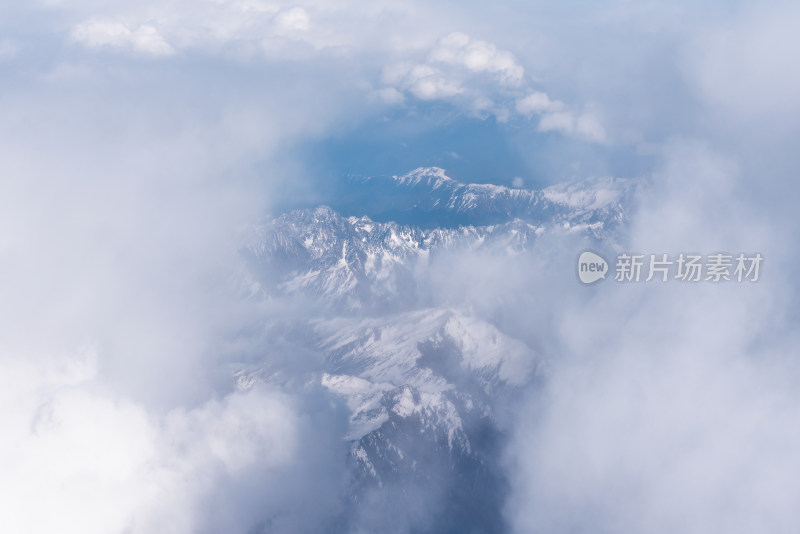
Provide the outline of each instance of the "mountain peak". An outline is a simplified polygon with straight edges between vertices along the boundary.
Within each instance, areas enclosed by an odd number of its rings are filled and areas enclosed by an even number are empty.
[[[448,177],[444,169],[437,167],[420,167],[400,176],[395,175],[391,177],[399,184],[414,186],[421,183],[426,185],[431,186],[435,189],[448,182],[456,183],[452,178]]]

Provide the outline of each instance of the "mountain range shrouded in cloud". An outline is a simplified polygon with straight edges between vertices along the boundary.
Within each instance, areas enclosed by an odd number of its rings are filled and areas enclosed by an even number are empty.
[[[800,529],[800,427],[797,251],[800,111],[800,79],[796,67],[800,10],[792,2],[499,2],[269,2],[236,0],[102,3],[81,0],[0,5],[0,503],[3,532],[104,534],[329,533],[791,533]],[[762,257],[758,281],[653,279],[637,283],[614,279],[618,256],[739,255]],[[578,258],[587,250],[610,270],[586,285],[578,275]]]

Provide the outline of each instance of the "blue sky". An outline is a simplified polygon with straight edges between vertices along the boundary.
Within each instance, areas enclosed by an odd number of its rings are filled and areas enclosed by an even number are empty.
[[[510,186],[516,177],[522,178],[525,188],[539,188],[583,176],[599,176],[610,175],[628,177],[640,176],[652,163],[652,158],[637,153],[633,147],[601,147],[579,140],[566,139],[558,133],[540,132],[527,121],[498,122],[493,116],[484,119],[468,116],[451,109],[428,109],[424,105],[410,113],[405,110],[371,119],[349,130],[302,145],[300,156],[314,166],[323,177],[327,173],[364,176],[401,174],[419,166],[434,166],[445,168],[450,176],[468,183],[493,183]]]

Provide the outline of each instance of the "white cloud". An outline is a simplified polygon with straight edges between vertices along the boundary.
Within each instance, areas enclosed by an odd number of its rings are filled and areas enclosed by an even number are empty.
[[[798,417],[797,333],[792,320],[784,314],[797,306],[779,295],[796,292],[796,282],[775,266],[797,255],[784,249],[786,217],[770,215],[741,193],[748,178],[734,157],[711,152],[701,142],[686,141],[666,147],[664,161],[631,224],[632,238],[623,245],[626,250],[658,251],[707,250],[758,250],[772,261],[771,277],[754,284],[631,286],[613,283],[598,287],[598,293],[564,306],[553,344],[558,347],[546,388],[532,396],[519,420],[511,470],[515,489],[509,508],[514,532],[675,532],[700,533],[716,530],[740,534],[758,531],[793,532],[800,523],[800,516],[790,497],[800,492],[800,482],[789,474],[800,468]],[[554,299],[563,303],[563,291]]]
[[[486,41],[472,39],[464,33],[454,32],[439,40],[429,54],[428,62],[434,64],[438,63],[464,67],[476,73],[485,72],[496,74],[501,84],[518,85],[522,80],[524,70],[516,61],[511,53],[498,50],[495,45]]]
[[[154,56],[165,56],[181,51],[195,50],[248,60],[261,56],[277,61],[314,60],[320,57],[389,57],[394,59],[384,63],[381,80],[384,87],[376,96],[390,106],[403,103],[397,95],[384,89],[392,88],[402,95],[426,101],[445,101],[475,117],[493,116],[503,123],[515,115],[529,118],[537,114],[564,111],[569,107],[544,92],[528,87],[523,66],[512,53],[487,40],[478,39],[463,32],[450,32],[438,38],[431,36],[431,30],[441,24],[406,24],[428,10],[437,14],[439,7],[410,4],[400,6],[390,2],[378,3],[367,8],[348,4],[321,4],[310,2],[299,4],[227,1],[208,1],[190,4],[141,5],[120,10],[112,16],[89,18],[73,27],[72,41],[94,49],[109,48]],[[595,142],[607,139],[603,126],[593,117],[577,117],[573,126],[548,129]],[[391,29],[388,33],[376,31],[370,17],[383,18]],[[375,87],[375,80],[370,79],[362,85]],[[373,78],[374,71],[363,76]]]
[[[293,31],[307,31],[310,27],[310,18],[306,10],[301,7],[297,6],[281,12],[277,15],[276,20],[277,24],[283,29]]]
[[[575,121],[574,114],[571,112],[563,111],[561,112],[553,112],[542,116],[538,124],[538,129],[543,132],[554,131],[558,131],[569,134],[574,131]]]
[[[730,18],[707,25],[702,32],[694,32],[684,52],[688,70],[692,75],[690,79],[709,108],[719,111],[722,118],[732,117],[747,124],[754,120],[769,120],[776,124],[788,116],[795,120],[800,114],[800,74],[794,66],[796,59],[795,51],[800,44],[796,29],[800,14],[800,7],[793,3],[768,3],[764,5],[758,4],[749,5],[739,10]]]
[[[575,132],[579,135],[591,141],[598,142],[604,142],[606,139],[606,133],[602,124],[596,115],[592,113],[583,113],[578,116],[575,126]]]
[[[511,53],[497,49],[495,45],[486,41],[473,39],[463,32],[453,32],[439,39],[431,49],[424,64],[405,61],[388,64],[383,68],[381,81],[422,101],[445,100],[477,117],[493,116],[500,122],[507,122],[515,114],[527,118],[542,114],[538,124],[539,131],[553,131],[593,142],[604,142],[608,139],[605,129],[596,114],[586,112],[578,115],[561,101],[551,99],[547,93],[527,87],[524,81],[524,70]]]
[[[7,328],[0,341],[0,467],[2,471],[0,525],[12,532],[245,532],[268,515],[283,512],[275,521],[311,523],[326,513],[299,509],[305,497],[325,507],[339,479],[326,476],[346,459],[338,432],[322,445],[331,420],[306,424],[315,414],[297,405],[309,396],[291,397],[272,391],[233,392],[225,362],[226,331],[250,317],[227,282],[236,265],[236,228],[254,219],[269,206],[272,187],[297,187],[304,175],[288,172],[277,154],[278,145],[323,132],[342,112],[343,91],[337,78],[321,85],[317,70],[306,68],[289,88],[278,67],[262,78],[249,71],[247,85],[219,74],[213,61],[198,69],[177,64],[166,73],[152,61],[132,61],[120,54],[104,54],[96,61],[76,62],[82,73],[64,73],[73,63],[57,62],[39,75],[13,75],[23,89],[3,87],[0,152],[10,176],[0,182],[0,262],[4,267],[0,320]],[[93,34],[103,46],[134,52],[130,32],[113,25]],[[72,350],[86,338],[98,341],[96,350]],[[270,179],[254,171],[255,161],[268,162]],[[283,526],[284,532],[315,532],[322,528]]]
[[[584,113],[577,116],[572,111],[558,111],[544,114],[539,121],[538,126],[539,131],[545,132],[554,131],[562,133],[566,135],[574,135],[592,142],[603,143],[606,139],[606,133],[599,119],[593,113]]]
[[[405,99],[402,93],[393,87],[386,87],[375,91],[375,95],[382,101],[387,104],[391,105],[395,105],[402,104],[405,100]]]
[[[173,2],[143,2],[111,5],[103,7],[75,5],[71,11],[86,15],[71,27],[76,41],[89,47],[100,45],[132,49],[140,28],[151,28],[173,52],[199,51],[215,55],[233,56],[241,58],[264,57],[273,59],[308,58],[319,52],[342,54],[364,49],[366,39],[371,41],[372,46],[384,48],[372,33],[374,17],[410,9],[387,2],[365,7],[350,2],[332,3],[243,0],[177,0]],[[161,54],[167,49],[162,44],[140,42],[139,48]],[[146,35],[139,35],[139,41],[146,41]]]
[[[93,20],[84,22],[76,26],[71,35],[74,41],[92,48],[108,47],[132,50],[136,52],[154,56],[165,56],[173,54],[174,50],[153,26],[145,24],[140,26],[134,30],[119,22],[99,20]]]
[[[561,101],[552,101],[545,92],[536,91],[516,101],[515,107],[517,112],[525,116],[546,112],[560,111],[564,106]]]
[[[423,100],[444,99],[457,95],[464,91],[458,82],[448,77],[438,69],[425,64],[413,66],[405,76],[401,85],[402,88],[409,91],[418,98]]]
[[[481,116],[487,114],[494,115],[501,121],[508,119],[510,112],[501,101],[507,99],[507,93],[516,91],[522,81],[524,70],[509,52],[498,50],[495,45],[485,41],[472,39],[464,33],[454,32],[438,40],[423,63],[397,62],[384,67],[382,77],[384,83],[395,86],[398,90],[406,92],[421,100],[447,100],[464,107],[473,114]]]
[[[260,388],[209,401],[195,408],[174,410],[162,417],[151,414],[141,406],[117,396],[97,383],[97,349],[86,348],[71,354],[25,362],[3,359],[0,363],[0,399],[15,406],[0,413],[4,439],[0,444],[0,467],[3,471],[0,496],[6,504],[0,512],[3,527],[13,532],[57,532],[89,534],[125,531],[140,534],[155,532],[197,532],[207,528],[203,522],[216,523],[218,512],[231,528],[244,519],[239,528],[246,529],[251,518],[234,519],[224,517],[224,509],[202,510],[207,499],[222,504],[231,498],[224,494],[256,473],[262,479],[255,491],[263,492],[262,504],[291,487],[272,474],[293,464],[298,450],[298,420],[289,398]]]

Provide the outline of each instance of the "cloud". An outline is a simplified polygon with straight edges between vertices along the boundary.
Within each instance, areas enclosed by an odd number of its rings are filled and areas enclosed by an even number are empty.
[[[384,71],[383,79],[384,83],[393,83],[398,85],[400,89],[410,92],[416,97],[422,100],[444,99],[449,98],[464,92],[464,90],[459,82],[449,77],[439,69],[426,64],[411,65],[401,64]]]
[[[556,131],[568,135],[574,135],[590,141],[600,143],[606,141],[607,137],[604,129],[597,116],[591,113],[583,113],[576,116],[573,112],[565,111],[558,111],[544,114],[540,119],[538,125],[538,130],[543,132]]]
[[[492,43],[471,38],[462,32],[454,32],[439,39],[427,54],[426,61],[421,63],[401,62],[386,65],[383,69],[381,82],[397,90],[408,93],[422,101],[441,100],[450,101],[465,108],[471,113],[479,116],[492,115],[503,121],[508,119],[509,111],[501,100],[506,98],[505,93],[514,92],[522,82],[524,70],[509,52],[499,50]]]
[[[310,18],[306,10],[297,6],[281,12],[276,16],[276,22],[281,28],[292,31],[307,31],[310,27]]]
[[[0,341],[0,427],[7,438],[0,446],[0,463],[5,472],[0,494],[10,504],[0,512],[0,522],[18,532],[246,532],[266,522],[277,532],[319,532],[334,513],[346,455],[337,421],[346,422],[322,394],[314,391],[288,392],[273,386],[237,391],[231,372],[243,359],[274,356],[256,341],[241,341],[240,332],[265,319],[263,309],[241,301],[231,280],[237,264],[238,229],[267,210],[278,195],[301,191],[306,177],[284,162],[282,144],[325,132],[347,108],[348,93],[335,78],[320,86],[319,70],[309,67],[291,76],[275,67],[265,76],[234,66],[222,77],[214,60],[196,69],[177,56],[171,67],[122,54],[100,54],[71,46],[77,60],[56,54],[40,62],[30,62],[31,47],[20,47],[20,57],[30,68],[10,73],[19,85],[3,87],[0,152],[10,174],[0,184],[0,261],[4,266],[0,319],[8,328]],[[99,45],[136,53],[128,33],[120,30],[121,41]],[[304,508],[305,498],[318,504],[314,512]]]
[[[563,103],[559,101],[552,101],[546,93],[538,91],[530,94],[525,97],[518,100],[515,105],[516,111],[522,115],[529,116],[538,113],[560,111],[564,107]]]
[[[423,102],[444,101],[473,116],[483,118],[493,116],[502,123],[517,115],[528,118],[541,113],[566,110],[567,106],[559,100],[551,100],[547,93],[529,86],[524,67],[510,51],[501,49],[490,41],[476,38],[462,32],[449,32],[435,40],[428,37],[435,24],[407,25],[409,14],[422,18],[427,10],[434,20],[441,8],[434,5],[426,7],[411,4],[402,7],[391,2],[379,3],[367,11],[346,3],[327,6],[313,4],[289,5],[225,1],[187,5],[145,6],[120,10],[105,18],[89,18],[78,23],[71,30],[72,41],[93,50],[110,49],[158,57],[196,51],[246,60],[261,58],[277,61],[297,60],[312,61],[319,57],[364,58],[368,49],[374,57],[397,58],[384,62],[382,71],[364,72],[364,85],[376,88],[378,100],[394,106],[402,103],[389,89]],[[575,119],[575,126],[549,130],[595,142],[604,141],[607,136],[596,115]],[[375,34],[369,21],[369,14],[402,22],[391,24],[389,34]]]
[[[368,9],[357,8],[355,3],[320,4],[313,2],[273,2],[226,0],[218,1],[207,0],[194,1],[179,0],[171,3],[145,2],[126,5],[119,4],[100,7],[78,3],[71,6],[51,6],[68,20],[77,19],[71,26],[74,41],[90,48],[108,46],[157,54],[198,52],[242,59],[265,58],[284,60],[309,57],[321,52],[348,53],[362,48],[366,39],[371,37],[371,25],[365,24],[375,12],[379,15],[384,11],[403,11],[402,7],[387,3],[380,3]]]
[[[389,89],[408,94],[422,101],[448,101],[474,115],[480,117],[494,116],[499,122],[507,122],[514,114],[529,119],[541,115],[538,125],[539,132],[553,131],[593,142],[601,143],[607,141],[607,134],[598,116],[587,112],[579,114],[569,110],[562,101],[551,99],[547,93],[539,90],[533,90],[525,84],[524,70],[511,53],[499,49],[493,44],[486,41],[474,39],[462,32],[454,32],[440,38],[427,54],[426,61],[422,63],[400,62],[387,65],[383,68],[381,82]]]
[[[73,353],[31,362],[0,360],[2,399],[14,403],[15,410],[3,410],[0,420],[5,438],[0,446],[0,464],[5,472],[0,494],[7,504],[0,513],[4,526],[18,532],[45,532],[53,530],[87,533],[214,532],[227,529],[243,532],[268,520],[283,531],[316,531],[327,519],[336,497],[317,496],[320,514],[293,506],[286,500],[304,497],[312,484],[328,484],[325,473],[335,464],[321,465],[299,440],[308,440],[310,431],[320,440],[320,427],[311,427],[301,419],[295,399],[260,386],[241,392],[235,392],[190,409],[176,409],[159,416],[128,400],[122,399],[100,384],[97,366],[101,353],[87,346]],[[335,462],[335,456],[316,450],[326,462]],[[332,434],[331,451],[343,453]]]
[[[706,31],[693,34],[685,53],[686,68],[691,75],[689,79],[708,109],[727,113],[733,118],[748,120],[767,120],[782,123],[781,116],[788,112],[793,121],[797,119],[798,110],[796,94],[800,88],[800,76],[792,66],[791,48],[798,43],[793,28],[800,15],[798,7],[771,1],[767,7],[751,7],[739,9],[729,18],[712,23]],[[748,72],[745,78],[741,72]]]
[[[478,73],[484,72],[496,75],[498,80],[501,84],[514,85],[520,84],[525,70],[516,61],[511,53],[499,50],[491,43],[480,40],[474,40],[464,33],[454,32],[439,40],[429,54],[428,59],[429,64],[439,64],[456,66]]]
[[[389,105],[395,105],[402,104],[405,100],[405,99],[402,93],[396,89],[392,87],[385,87],[374,92],[375,96],[385,103]]]
[[[141,25],[133,31],[122,23],[106,21],[95,20],[84,22],[75,27],[72,33],[72,39],[76,42],[92,48],[98,48],[107,47],[131,50],[135,52],[153,56],[168,56],[174,53],[173,47],[169,45],[154,27],[150,25]]]
[[[783,23],[795,12],[788,4],[759,5],[757,17],[745,6],[717,19],[712,39],[705,23],[669,35],[681,50],[678,70],[690,92],[684,99],[666,100],[664,113],[680,115],[698,97],[705,103],[677,128],[693,132],[660,144],[652,174],[652,190],[641,199],[625,249],[657,253],[689,251],[759,251],[770,260],[769,276],[752,285],[603,285],[556,311],[558,328],[550,342],[554,357],[545,388],[532,392],[518,418],[508,466],[514,490],[506,510],[514,532],[707,532],[712,529],[738,533],[758,531],[793,532],[800,522],[790,497],[800,490],[791,474],[800,464],[796,426],[798,415],[797,317],[799,288],[790,266],[797,263],[797,251],[784,246],[788,234],[799,226],[790,203],[779,199],[797,194],[798,160],[784,135],[797,129],[796,98],[771,82],[789,75],[778,67],[789,44]],[[771,68],[748,60],[751,50],[736,49],[735,42],[768,42],[776,33],[784,36]],[[548,128],[577,128],[578,118],[542,116]],[[781,116],[759,96],[774,90],[786,113]],[[736,76],[749,81],[737,85],[725,72],[735,63]],[[718,48],[720,34],[733,48]],[[551,297],[563,304],[564,293]]]

